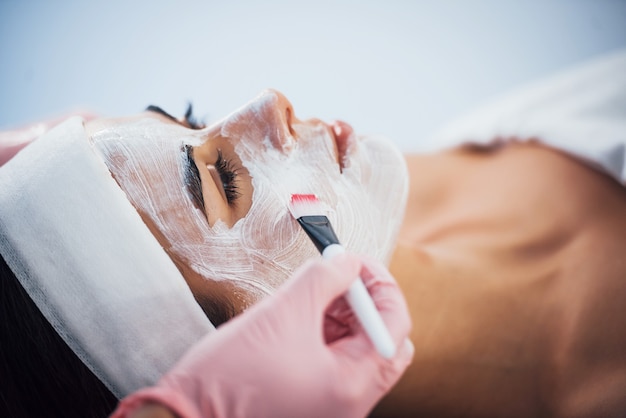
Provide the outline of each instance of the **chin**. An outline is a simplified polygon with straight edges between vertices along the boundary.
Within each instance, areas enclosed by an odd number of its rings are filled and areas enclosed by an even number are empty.
[[[383,262],[388,263],[396,244],[398,234],[403,220],[408,194],[409,178],[405,159],[397,147],[387,138],[379,136],[360,136],[353,154],[348,153],[350,163],[344,171],[344,175],[359,177],[362,194],[368,198],[359,202],[352,202],[353,213],[368,213],[357,221],[362,224],[352,224],[351,229],[356,230],[369,229],[368,238],[376,241],[374,246],[363,243],[364,236],[354,236],[350,243],[352,248],[358,252],[371,255]],[[353,235],[346,231],[347,236]]]

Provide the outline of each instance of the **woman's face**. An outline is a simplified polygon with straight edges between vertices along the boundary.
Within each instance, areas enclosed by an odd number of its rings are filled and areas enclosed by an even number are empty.
[[[192,129],[186,121],[180,122],[156,109],[131,118],[91,121],[85,125],[94,147],[104,159],[112,174],[148,226],[183,274],[196,298],[215,324],[236,314],[276,288],[306,259],[318,256],[312,243],[291,216],[287,206],[292,194],[316,194],[343,244],[353,252],[364,253],[385,261],[389,259],[403,214],[407,190],[407,176],[403,158],[391,144],[379,138],[355,137],[349,125],[339,122],[328,125],[319,120],[297,120],[290,102],[278,92],[269,89],[229,116],[206,128]]]

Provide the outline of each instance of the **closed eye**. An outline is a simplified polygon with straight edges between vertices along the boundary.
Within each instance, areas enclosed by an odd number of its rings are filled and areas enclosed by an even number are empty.
[[[187,189],[195,206],[203,212],[207,216],[206,208],[202,185],[202,180],[193,155],[193,146],[186,144],[182,146],[184,154],[184,182]],[[221,150],[218,149],[218,155],[217,160],[213,165],[219,176],[217,187],[220,187],[226,200],[230,206],[234,207],[237,205],[237,201],[241,195],[237,183],[238,169],[234,168],[232,162],[223,156]]]
[[[239,198],[240,194],[237,184],[237,176],[238,174],[231,161],[223,157],[222,151],[218,148],[218,158],[214,165],[215,169],[218,171],[224,192],[227,200],[230,205],[235,205],[238,198]]]
[[[185,144],[187,145],[183,145],[183,150],[185,155],[184,180],[186,187],[191,196],[193,202],[196,207],[202,210],[202,212],[206,214],[200,174],[193,158],[193,146]]]

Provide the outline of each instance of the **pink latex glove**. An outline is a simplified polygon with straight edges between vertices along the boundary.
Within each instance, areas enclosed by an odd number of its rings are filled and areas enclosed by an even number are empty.
[[[14,129],[0,132],[0,167],[7,162],[23,148],[37,138],[52,128],[71,116],[81,116],[86,120],[95,119],[95,115],[86,111],[81,111],[67,114],[65,116],[40,122]]]
[[[379,264],[346,254],[329,261],[309,262],[295,273],[293,277],[272,296],[268,297],[199,342],[154,387],[141,390],[123,400],[113,416],[117,418],[129,416],[145,403],[156,402],[164,405],[182,418],[209,417],[364,417],[382,397],[398,380],[412,359],[414,349],[407,337],[411,324],[405,301],[398,286],[384,267]],[[398,347],[396,356],[390,360],[381,358],[352,315],[341,296],[360,273]]]

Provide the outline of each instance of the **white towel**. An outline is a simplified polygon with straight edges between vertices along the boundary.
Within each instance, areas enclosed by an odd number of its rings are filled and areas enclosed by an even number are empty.
[[[512,137],[522,140],[534,138],[548,146],[565,152],[612,176],[622,184],[626,183],[626,50],[621,50],[586,63],[575,68],[521,88],[499,100],[495,100],[447,126],[427,142],[442,148],[469,142],[487,145],[497,139],[505,140]]]
[[[191,291],[175,266],[150,232],[109,173],[108,169],[91,148],[80,118],[71,118],[36,140],[0,169],[0,252],[23,286],[53,327],[77,355],[119,399],[141,387],[152,384],[179,359],[188,347],[214,328],[194,299]]]

